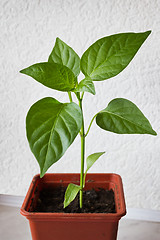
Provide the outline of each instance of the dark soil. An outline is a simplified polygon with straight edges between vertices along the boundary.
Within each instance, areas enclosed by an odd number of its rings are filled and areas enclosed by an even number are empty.
[[[66,188],[62,188],[46,189],[42,190],[39,197],[35,208],[32,212],[54,212],[75,213],[116,213],[114,197],[114,193],[112,189],[110,190],[99,188],[98,192],[93,189],[89,191],[84,191],[83,194],[83,207],[81,210],[79,207],[79,193],[73,202],[67,207],[64,210],[63,205],[65,192]]]

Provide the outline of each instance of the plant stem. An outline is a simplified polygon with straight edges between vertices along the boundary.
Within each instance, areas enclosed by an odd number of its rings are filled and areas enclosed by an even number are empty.
[[[68,94],[70,102],[73,102],[71,92],[68,92]]]
[[[80,195],[80,200],[79,205],[80,203],[80,208],[82,208],[83,202],[83,183],[84,171],[84,167],[85,151],[85,139],[84,124],[83,110],[82,107],[82,99],[79,100],[79,105],[81,109],[82,113],[82,120],[81,135],[81,167],[80,182],[80,188],[81,186]]]

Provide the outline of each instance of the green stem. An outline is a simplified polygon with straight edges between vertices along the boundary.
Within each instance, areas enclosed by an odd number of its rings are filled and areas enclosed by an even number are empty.
[[[97,113],[92,119],[89,126],[87,131],[85,135],[85,137],[88,135],[89,131],[94,120],[97,115]]]
[[[68,92],[68,94],[70,102],[73,102],[71,92]]]
[[[83,99],[84,93],[85,92],[82,92],[81,99]]]
[[[80,182],[80,188],[81,186],[80,195],[80,200],[79,205],[80,203],[80,208],[82,208],[83,202],[83,183],[84,171],[84,167],[85,151],[85,140],[84,125],[83,111],[82,106],[82,99],[79,100],[79,105],[81,109],[82,113],[82,120],[81,135],[81,167]]]

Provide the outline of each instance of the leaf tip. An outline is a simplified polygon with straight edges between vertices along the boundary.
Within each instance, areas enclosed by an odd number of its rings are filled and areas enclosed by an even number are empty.
[[[56,37],[56,42],[62,42],[62,40],[58,37]]]
[[[24,72],[25,69],[23,69],[18,72],[20,73],[25,73],[25,70]]]
[[[40,178],[42,178],[45,174],[45,173],[42,169],[40,172]]]
[[[148,36],[146,38],[151,34],[151,30],[149,30],[144,33]]]
[[[96,91],[95,90],[91,92],[93,95],[96,95]]]
[[[143,42],[148,38],[151,33],[151,30],[147,30],[149,31],[142,32],[143,37],[144,41]]]
[[[151,34],[152,31],[150,30],[147,31],[149,36],[150,33]]]
[[[29,75],[29,67],[24,69],[23,69],[19,71],[20,73],[24,74]]]
[[[68,205],[64,199],[63,208],[66,208],[69,204]]]
[[[157,134],[153,129],[152,134],[152,135],[157,136]]]

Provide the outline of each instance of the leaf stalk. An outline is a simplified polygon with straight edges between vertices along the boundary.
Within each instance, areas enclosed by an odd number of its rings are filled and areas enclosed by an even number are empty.
[[[68,94],[70,102],[73,102],[71,92],[68,92]]]
[[[90,123],[87,131],[85,135],[85,138],[87,136],[90,130],[92,124],[97,115],[97,113],[92,119]]]

